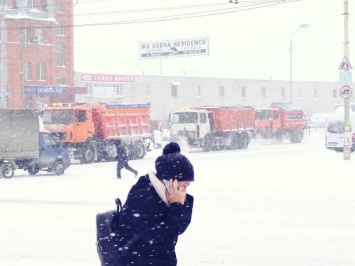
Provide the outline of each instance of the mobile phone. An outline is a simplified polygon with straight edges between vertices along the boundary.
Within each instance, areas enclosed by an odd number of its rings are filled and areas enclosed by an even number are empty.
[[[165,186],[169,193],[170,193],[169,187],[170,183],[168,180],[163,179],[163,182]]]

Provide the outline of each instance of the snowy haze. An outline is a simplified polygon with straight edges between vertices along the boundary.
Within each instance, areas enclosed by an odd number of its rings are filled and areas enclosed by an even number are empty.
[[[339,66],[344,56],[344,0],[287,0],[283,1],[271,0],[239,0],[239,4],[230,4],[228,0],[174,0],[168,1],[146,0],[110,0],[102,1],[80,0],[74,8],[74,37],[75,71],[87,73],[120,74],[137,74],[175,76],[222,77],[244,79],[263,79],[288,80],[290,76],[290,40],[293,32],[293,80],[330,81],[339,82]],[[139,60],[138,43],[145,42],[196,38],[199,37],[209,37],[209,56],[192,56],[186,57]],[[353,1],[349,1],[349,38],[350,61],[355,66],[351,56],[355,50],[354,42],[355,38],[354,22],[355,6]],[[294,33],[302,24],[308,24],[309,26]],[[155,22],[142,22],[142,18],[147,20]]]
[[[178,266],[236,266],[286,266],[355,266],[355,192],[354,157],[344,162],[342,154],[324,149],[324,133],[312,131],[301,144],[291,144],[286,141],[278,146],[253,140],[248,150],[211,152],[207,153],[197,152],[187,154],[195,168],[195,181],[187,191],[195,197],[195,202],[192,223],[184,234],[180,236],[177,246]],[[124,202],[129,189],[137,181],[130,172],[123,170],[123,180],[116,180],[116,162],[109,162],[86,165],[72,165],[63,176],[52,176],[44,172],[32,177],[18,169],[12,179],[0,179],[0,265],[9,266],[94,266],[100,265],[95,246],[96,235],[95,214],[114,208],[114,199],[119,196]],[[153,169],[155,159],[162,150],[153,150],[145,159],[130,162],[142,175]]]

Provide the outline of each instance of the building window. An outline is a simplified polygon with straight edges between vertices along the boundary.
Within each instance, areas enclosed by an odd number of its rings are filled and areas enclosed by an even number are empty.
[[[197,88],[197,97],[200,98],[201,98],[201,88],[199,85]]]
[[[171,96],[173,97],[177,97],[177,85],[173,84],[171,86]]]
[[[56,35],[59,36],[63,36],[64,34],[64,29],[63,25],[64,25],[62,21],[59,21],[56,28]]]
[[[149,85],[145,85],[145,96],[146,98],[150,98],[151,94],[150,96],[150,86]]]
[[[62,77],[56,79],[56,84],[59,85],[65,85],[65,79]]]
[[[219,96],[220,98],[224,98],[225,96],[225,91],[223,86],[220,86],[219,89]]]
[[[43,27],[37,27],[35,30],[35,36],[33,40],[34,43],[43,43],[44,29]]]
[[[56,12],[59,13],[63,13],[64,11],[64,3],[63,2],[59,2],[58,4],[57,2],[56,8]]]
[[[261,91],[261,97],[266,98],[266,89],[264,86]]]
[[[333,89],[333,98],[337,98],[338,90],[337,89]]]
[[[316,88],[314,91],[314,97],[315,99],[318,98],[318,90]]]
[[[23,26],[24,27],[21,27],[22,42],[23,41],[25,43],[31,42],[31,40],[29,30],[28,28]]]
[[[37,64],[36,65],[36,76],[37,80],[43,81],[44,79],[45,81],[45,67],[44,63],[39,63]]]
[[[25,63],[24,68],[24,80],[28,81],[31,80],[31,63]]]
[[[285,88],[281,88],[281,98],[284,99],[285,97]]]
[[[57,66],[64,66],[64,44],[60,43],[57,43],[56,46],[56,52],[57,62]]]
[[[241,93],[241,97],[244,98],[246,98],[246,88],[244,87],[242,87]]]

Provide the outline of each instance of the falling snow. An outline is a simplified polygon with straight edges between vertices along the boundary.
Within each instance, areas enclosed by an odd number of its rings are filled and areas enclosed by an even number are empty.
[[[195,197],[194,211],[191,226],[180,236],[177,246],[178,266],[200,265],[217,266],[223,265],[262,266],[328,266],[355,266],[355,194],[354,157],[349,161],[344,161],[342,154],[327,150],[324,146],[324,134],[311,132],[301,144],[284,143],[275,145],[253,141],[247,150],[202,153],[196,152],[187,155],[195,167],[195,180],[187,191]],[[136,182],[133,174],[126,172],[121,181],[115,178],[115,162],[84,165],[72,165],[63,176],[54,176],[43,173],[33,176],[19,170],[12,179],[0,179],[0,265],[23,266],[33,265],[40,266],[92,266],[99,265],[95,242],[96,238],[95,217],[98,212],[114,209],[115,205],[114,199],[119,196],[124,203],[130,187]],[[162,150],[153,150],[145,159],[131,161],[132,166],[143,175],[154,167],[154,161]]]

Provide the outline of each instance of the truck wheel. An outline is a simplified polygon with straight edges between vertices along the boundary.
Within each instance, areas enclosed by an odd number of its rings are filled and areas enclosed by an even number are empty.
[[[202,151],[207,152],[211,151],[213,148],[213,142],[212,137],[206,136],[205,136],[203,145],[202,146]]]
[[[298,132],[293,132],[295,133],[291,134],[290,138],[290,142],[293,143],[300,143],[302,140],[303,136],[301,132],[297,131]]]
[[[28,168],[28,173],[31,175],[36,175],[40,170],[41,169],[37,166],[32,166]]]
[[[98,152],[97,156],[97,160],[98,162],[105,161],[106,161],[106,157],[108,157],[104,154],[107,152]]]
[[[53,165],[52,170],[53,174],[57,175],[59,176],[64,174],[65,170],[65,165],[62,161],[58,161]]]
[[[82,152],[82,157],[80,158],[80,162],[89,164],[93,162],[94,160],[95,147],[93,142],[88,142],[88,143],[84,145]]]
[[[248,147],[249,143],[249,139],[248,135],[243,133],[240,139],[240,149],[246,149]]]
[[[0,176],[5,178],[9,178],[13,177],[15,169],[14,168],[12,164],[10,163],[4,162],[6,163],[1,164],[0,169]]]
[[[277,132],[273,138],[273,142],[276,144],[281,144],[283,141],[283,133],[281,132]]]
[[[230,146],[232,150],[236,150],[240,148],[241,141],[241,137],[240,134],[236,134],[234,135],[233,136],[231,142],[231,146]]]
[[[293,133],[290,137],[290,142],[292,143],[296,143],[296,138],[297,138],[296,134],[298,133]]]
[[[133,154],[133,145],[123,145],[123,149],[127,157],[127,158],[132,159],[133,159],[134,155]]]
[[[132,154],[134,159],[143,159],[145,155],[145,146],[143,142],[139,141],[138,141],[134,144],[133,149],[133,154]]]

